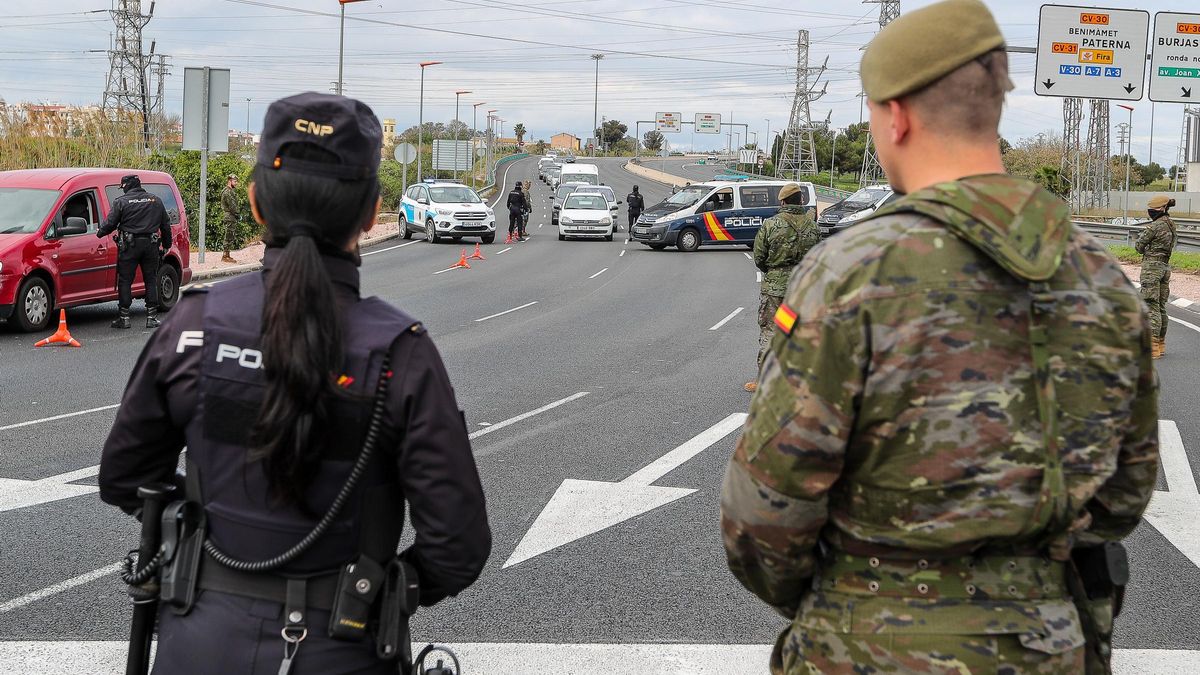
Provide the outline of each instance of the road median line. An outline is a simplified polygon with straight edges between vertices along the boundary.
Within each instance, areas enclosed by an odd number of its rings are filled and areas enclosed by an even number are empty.
[[[714,331],[718,330],[730,321],[744,310],[744,307],[739,307],[709,329],[709,331]]]
[[[538,301],[533,301],[520,306],[491,315],[473,320],[476,322],[482,322],[508,314],[538,304]]]

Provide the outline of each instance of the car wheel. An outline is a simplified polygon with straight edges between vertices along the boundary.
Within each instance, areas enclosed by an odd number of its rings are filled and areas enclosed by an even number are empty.
[[[436,232],[435,222],[431,219],[427,219],[425,229],[426,241],[435,244],[439,242],[439,238]]]
[[[700,247],[700,236],[698,231],[693,228],[686,228],[680,232],[677,245],[678,249],[685,252],[694,252]]]
[[[162,311],[168,311],[176,305],[180,297],[180,272],[171,264],[165,263],[160,266],[158,277],[159,307]]]
[[[485,235],[481,237],[481,242],[484,244],[492,244],[495,240],[496,236],[493,232],[493,234]]]
[[[654,250],[663,250],[666,248],[666,244],[663,244],[660,243],[656,244],[648,244],[649,247]]]
[[[53,301],[48,284],[42,279],[38,277],[30,277],[25,280],[18,289],[13,316],[18,327],[25,332],[41,331],[49,324]]]
[[[409,227],[406,217],[401,213],[399,217],[399,228],[403,239],[408,240],[412,238],[412,233]]]
[[[614,235],[610,234],[605,237],[605,241],[610,242],[614,241]]]
[[[564,241],[566,240],[566,236],[562,234],[559,234],[558,237],[559,241]]]

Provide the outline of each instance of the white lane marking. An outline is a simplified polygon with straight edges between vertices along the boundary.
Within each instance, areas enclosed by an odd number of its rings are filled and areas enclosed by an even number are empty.
[[[752,261],[753,261],[753,258],[751,254],[747,252],[743,252],[743,256],[744,254],[746,258]]]
[[[461,268],[455,267],[451,267],[435,272],[431,274],[436,275],[452,271],[458,269],[463,269]]]
[[[631,240],[628,238],[624,242],[626,245],[629,244]]]
[[[744,310],[744,307],[739,307],[732,312],[723,319],[709,329],[711,331],[715,331],[719,329],[735,317]]]
[[[473,320],[476,322],[480,322],[495,318],[538,304],[538,301],[534,301],[520,306],[491,315]]]
[[[763,280],[763,274],[761,271],[757,271],[756,276],[756,281],[760,284]]]
[[[1175,421],[1159,420],[1159,460],[1168,487],[1167,491],[1154,491],[1143,517],[1176,548],[1200,568],[1200,538],[1196,538],[1196,524],[1200,511],[1200,498],[1181,435]]]
[[[608,267],[604,268],[598,272],[590,276],[589,279],[593,279],[608,271]]]
[[[619,257],[623,257],[625,255],[626,251],[624,249],[620,252]]]
[[[1187,308],[1197,303],[1185,298],[1178,298],[1170,303],[1176,306],[1183,308]]]
[[[545,405],[534,410],[527,412],[497,423],[492,424],[486,428],[474,432],[469,435],[469,439],[472,440],[532,417],[587,396],[591,393],[583,391]]]
[[[567,673],[611,673],[614,663],[623,663],[622,672],[645,672],[663,675],[742,675],[751,669],[746,664],[767,664],[772,650],[771,644],[607,644],[593,643],[571,644],[534,643],[449,643],[449,647],[475,671],[496,675],[521,675],[529,672],[529,663],[547,662],[559,664],[557,670]],[[9,664],[10,671],[33,675],[57,675],[64,672],[79,675],[108,675],[123,671],[128,649],[128,641],[63,641],[0,641],[0,663]],[[1153,675],[1194,672],[1200,667],[1200,650],[1114,649],[1113,670],[1117,675]],[[431,638],[427,636],[412,641],[422,645]]]
[[[24,607],[37,601],[98,579],[107,575],[117,573],[121,566],[119,562],[77,576],[44,588],[4,602],[0,606],[0,614]],[[0,662],[11,663],[10,659],[0,657]],[[32,672],[20,668],[17,672]],[[56,672],[54,669],[40,672]],[[60,672],[80,672],[78,671],[56,671]]]
[[[94,493],[99,491],[99,487],[91,485],[75,485],[71,482],[96,476],[99,470],[99,464],[36,480],[6,479],[0,477],[0,512],[28,507]]]
[[[564,480],[504,564],[503,569],[520,563],[695,493],[695,489],[653,486],[652,483],[681,465],[740,427],[748,416],[744,413],[734,413],[686,442],[656,459],[640,470],[618,482],[569,479]]]
[[[499,255],[508,252],[513,247],[508,247],[498,252],[496,255]]]
[[[416,241],[411,241],[398,245],[382,249],[370,251],[366,253],[362,253],[360,257],[365,257],[409,246],[417,243],[421,243],[422,240],[414,240]]]
[[[118,408],[119,403],[95,408],[52,416],[23,422],[0,426],[0,431],[2,431],[24,427],[67,418]]]
[[[1173,321],[1182,325],[1195,331],[1200,332],[1200,326],[1198,326],[1189,322],[1174,318],[1175,317],[1168,317],[1170,321]]]

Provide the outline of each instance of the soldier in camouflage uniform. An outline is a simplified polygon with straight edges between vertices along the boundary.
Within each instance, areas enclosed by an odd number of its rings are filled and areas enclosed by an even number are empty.
[[[755,238],[753,256],[756,267],[763,272],[758,319],[760,330],[758,359],[757,364],[761,366],[774,331],[774,316],[782,301],[791,272],[809,250],[819,242],[819,229],[806,211],[804,201],[805,194],[798,184],[789,183],[780,190],[779,199],[782,205],[778,214],[764,221]],[[744,387],[746,391],[755,392],[758,382],[749,382]]]
[[[1164,196],[1155,196],[1148,203],[1148,214],[1153,221],[1140,234],[1135,245],[1136,250],[1143,255],[1140,278],[1141,294],[1147,305],[1150,313],[1150,323],[1153,342],[1153,359],[1161,358],[1165,353],[1165,335],[1168,325],[1166,306],[1170,293],[1169,283],[1171,270],[1169,260],[1177,240],[1177,229],[1167,212],[1175,204],[1174,200]]]
[[[519,230],[519,236],[522,238],[527,238],[527,228],[530,215],[532,211],[532,201],[531,194],[532,184],[530,180],[519,184],[521,188],[527,207],[522,216],[521,224]]]
[[[231,173],[227,178],[227,183],[221,194],[221,203],[224,214],[223,222],[224,232],[224,254],[221,262],[230,263],[238,263],[231,255],[232,246],[235,240],[238,223],[239,204],[236,190],[237,186],[237,176]]]
[[[1089,597],[1075,563],[1112,550],[1137,524],[1154,488],[1157,470],[1157,392],[1145,307],[1107,248],[1071,224],[1066,204],[1032,182],[1003,175],[997,130],[1009,79],[1003,37],[986,7],[977,0],[950,0],[905,14],[879,33],[865,52],[861,72],[879,158],[892,185],[906,197],[807,254],[792,276],[747,421],[726,474],[722,494],[722,531],[730,568],[741,582],[791,623],[777,641],[769,664],[773,673],[1105,673],[1120,580]]]

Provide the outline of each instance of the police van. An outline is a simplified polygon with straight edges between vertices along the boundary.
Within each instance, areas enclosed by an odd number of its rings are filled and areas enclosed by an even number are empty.
[[[399,229],[404,239],[409,239],[414,232],[422,232],[429,243],[437,243],[447,237],[459,242],[464,236],[477,237],[485,244],[493,243],[496,235],[496,220],[494,212],[478,195],[473,189],[457,181],[427,179],[423,182],[410,186],[404,193],[399,206]]]
[[[791,181],[769,180],[713,181],[688,185],[657,205],[650,207],[641,214],[632,231],[631,239],[657,250],[676,245],[680,251],[691,252],[702,246],[737,244],[751,245],[764,220],[778,213],[780,206],[778,195],[781,189]],[[816,218],[816,193],[812,183],[802,182],[803,204],[811,217]]]

